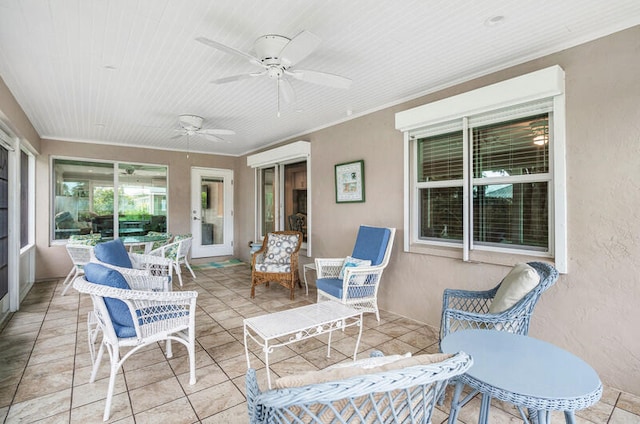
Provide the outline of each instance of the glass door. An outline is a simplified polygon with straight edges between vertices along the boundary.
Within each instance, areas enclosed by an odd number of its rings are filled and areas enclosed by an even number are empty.
[[[221,169],[192,168],[192,189],[191,226],[193,235],[192,250],[191,254],[193,258],[233,255],[233,171]]]

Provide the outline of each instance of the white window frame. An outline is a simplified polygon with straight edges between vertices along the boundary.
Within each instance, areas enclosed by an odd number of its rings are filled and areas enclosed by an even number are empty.
[[[404,111],[396,114],[396,128],[404,133],[404,228],[407,235],[404,240],[404,251],[460,258],[465,261],[476,261],[509,265],[522,260],[524,255],[534,259],[542,257],[554,260],[556,268],[562,273],[568,272],[567,261],[566,160],[565,103],[564,70],[557,65],[514,78]],[[462,244],[453,247],[451,243],[418,240],[417,205],[415,196],[417,181],[417,169],[412,161],[416,153],[416,144],[411,138],[411,132],[458,120],[466,127],[468,118],[508,108],[513,108],[543,99],[551,99],[553,117],[552,124],[553,141],[550,145],[550,227],[549,252],[539,252],[531,250],[491,247],[474,248],[471,232],[472,228],[468,205],[469,189],[473,183],[468,174],[464,175],[465,201],[463,215],[465,230]],[[468,132],[464,131],[464,148],[465,172],[468,172]]]
[[[275,167],[274,181],[277,185],[274,194],[276,230],[284,229],[284,183],[284,165],[306,161],[307,197],[307,242],[303,244],[301,249],[305,250],[308,257],[312,257],[312,207],[311,152],[309,141],[297,141],[292,143],[259,153],[247,157],[247,165],[254,169],[255,209],[254,240],[262,240],[261,221],[261,186],[260,171],[265,168]]]

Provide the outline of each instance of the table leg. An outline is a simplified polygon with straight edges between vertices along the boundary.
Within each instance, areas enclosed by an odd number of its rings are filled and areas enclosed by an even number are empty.
[[[489,422],[489,412],[491,401],[491,396],[487,394],[483,394],[482,397],[481,401],[481,405],[478,424],[488,424]]]
[[[565,419],[566,423],[569,424],[575,424],[575,420],[574,411],[564,411]]]
[[[267,375],[268,387],[271,391],[272,386],[271,385],[270,371],[269,360],[269,352],[274,348],[269,348],[268,344],[268,340],[265,340],[265,343],[263,348],[265,355],[265,364]]]
[[[355,362],[361,337],[363,324],[363,315],[361,311],[357,324],[359,328],[358,338],[357,338],[355,347],[354,351],[354,355],[353,358]]]
[[[457,419],[461,405],[459,401],[464,385],[462,382],[456,382],[455,388],[451,404],[450,413],[449,417],[448,424],[454,424]]]
[[[247,341],[248,331],[246,324],[244,324],[244,340],[245,354],[247,363],[247,367],[248,369],[251,368],[250,363],[250,358],[249,354]]]

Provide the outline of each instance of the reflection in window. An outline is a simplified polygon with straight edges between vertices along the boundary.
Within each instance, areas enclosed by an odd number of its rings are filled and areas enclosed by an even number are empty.
[[[548,251],[550,246],[549,223],[549,113],[469,128],[471,143],[469,160],[472,178],[469,203],[472,213],[473,243],[477,245],[508,245],[514,248]],[[419,224],[419,237],[423,240],[432,240],[458,244],[462,243],[465,229],[464,217],[463,130],[423,137],[417,140],[417,177]]]
[[[54,159],[53,163],[54,199],[55,197],[53,224],[55,240],[67,239],[74,234],[100,233],[103,238],[131,235],[143,235],[150,231],[166,232],[167,198],[166,181],[167,171],[165,166],[133,164],[118,164],[77,160]],[[117,193],[118,215],[114,215]]]

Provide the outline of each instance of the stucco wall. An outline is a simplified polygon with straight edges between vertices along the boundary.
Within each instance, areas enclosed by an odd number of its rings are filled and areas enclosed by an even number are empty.
[[[640,26],[602,39],[486,76],[409,102],[296,138],[311,141],[313,190],[313,257],[349,255],[359,224],[392,226],[398,229],[392,260],[383,278],[379,304],[384,309],[439,327],[442,293],[445,288],[485,289],[493,287],[508,272],[508,267],[403,252],[403,175],[402,134],[394,129],[394,114],[399,111],[557,64],[566,71],[568,236],[569,270],[541,299],[534,314],[530,334],[558,345],[578,355],[595,367],[605,384],[640,395],[640,339],[637,327],[640,316],[640,138]],[[334,194],[334,164],[359,159],[365,160],[366,202],[357,204],[336,204]],[[252,228],[254,216],[250,213],[241,227]]]
[[[175,234],[191,232],[190,195],[191,167],[202,167],[232,169],[235,177],[237,164],[242,163],[239,158],[231,157],[190,153],[188,159],[185,152],[178,152],[111,146],[95,144],[64,142],[44,139],[41,145],[41,153],[36,162],[37,201],[36,208],[36,243],[37,247],[36,266],[36,280],[41,279],[64,276],[72,265],[63,245],[50,245],[49,237],[50,231],[50,202],[51,172],[49,168],[51,156],[74,157],[86,159],[93,159],[160,164],[169,166],[168,187],[169,202],[168,219],[168,229]],[[234,195],[239,184],[236,179]]]

